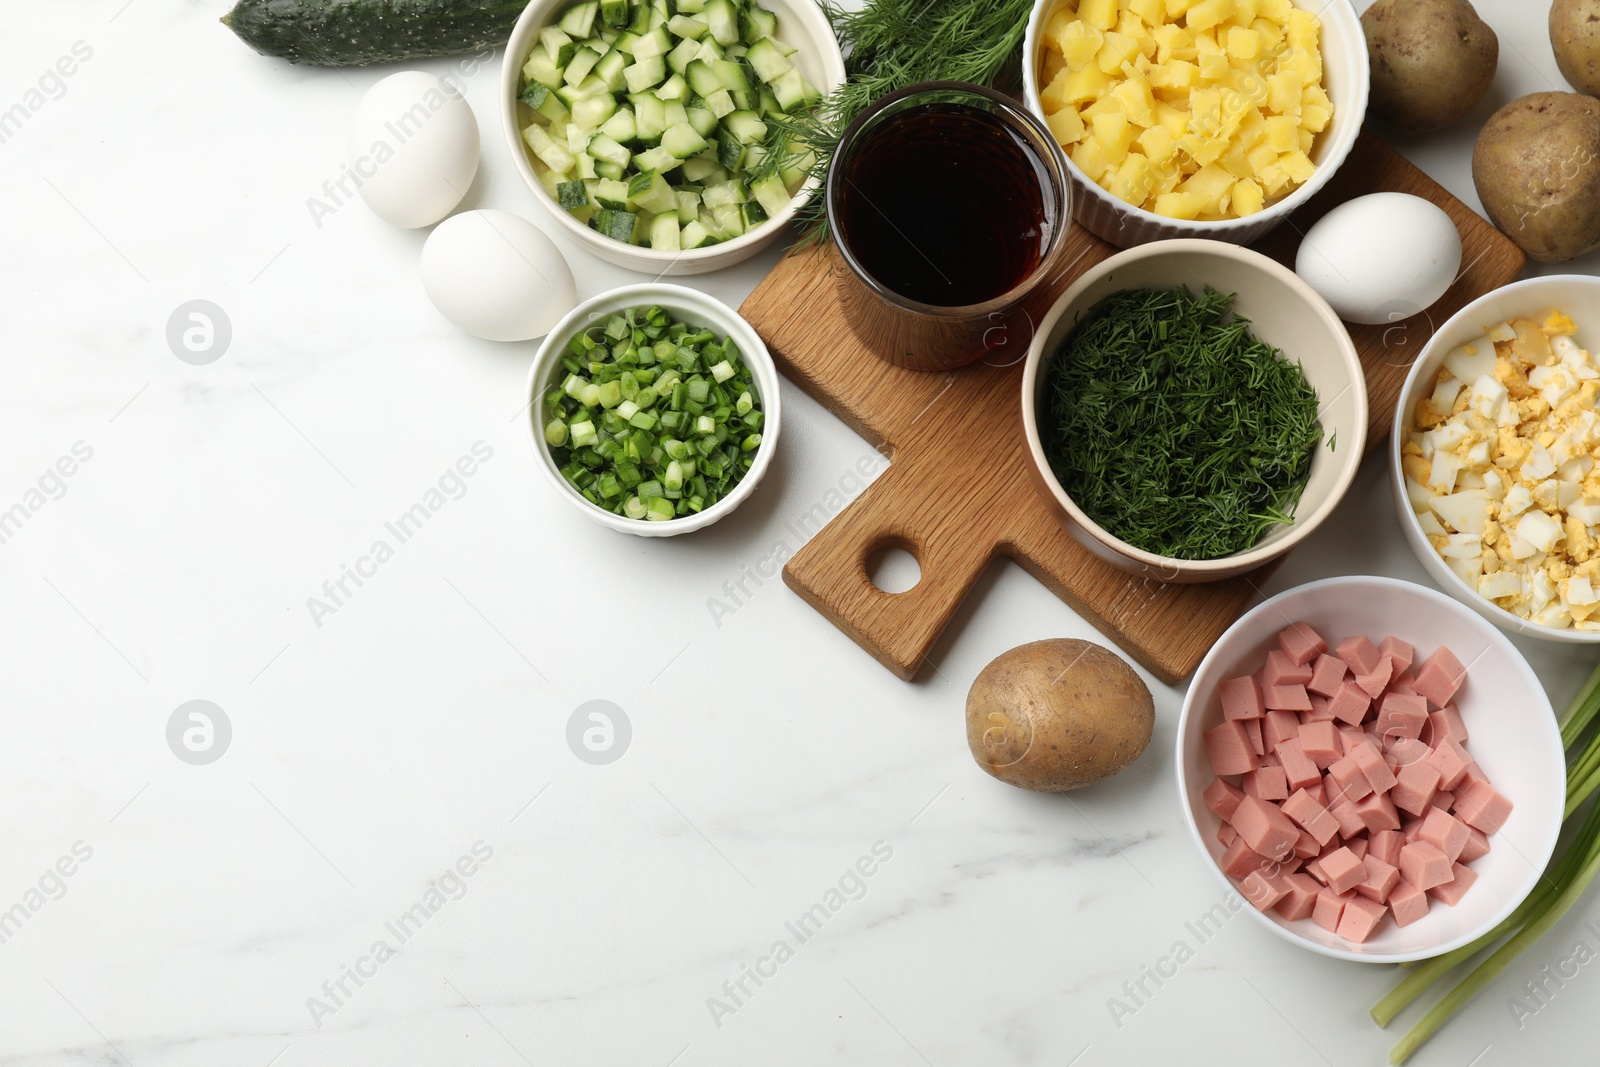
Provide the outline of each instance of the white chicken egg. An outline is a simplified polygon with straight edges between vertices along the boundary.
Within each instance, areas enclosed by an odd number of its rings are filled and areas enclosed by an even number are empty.
[[[1359,197],[1334,208],[1311,228],[1300,245],[1295,265],[1296,273],[1326,299],[1340,317],[1354,323],[1375,324],[1399,322],[1431,306],[1450,287],[1460,267],[1462,247],[1458,230],[1445,211],[1425,199],[1407,194],[1386,192]]]
[[[374,213],[389,223],[406,229],[432,225],[450,213],[466,194],[476,174],[480,155],[479,129],[470,106],[454,87],[430,73],[406,70],[384,78],[370,88],[359,103],[351,125],[348,164],[358,180],[360,194]]]
[[[422,285],[436,308],[455,325],[474,336],[500,341],[521,341],[543,336],[577,304],[576,289],[571,270],[555,244],[538,227],[521,217],[501,210],[479,210],[460,213],[439,225],[429,236],[421,256]]]

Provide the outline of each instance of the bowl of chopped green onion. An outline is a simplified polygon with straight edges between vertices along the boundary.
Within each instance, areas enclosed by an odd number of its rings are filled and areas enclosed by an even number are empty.
[[[1056,302],[1036,329],[1023,374],[1022,413],[1035,482],[1072,535],[1094,554],[1126,570],[1169,582],[1190,583],[1221,580],[1249,571],[1288,551],[1329,516],[1354,479],[1364,448],[1369,414],[1364,374],[1348,332],[1328,304],[1289,269],[1256,252],[1220,241],[1185,239],[1150,243],[1116,254],[1085,272]]]
[[[644,536],[672,536],[709,526],[733,510],[753,491],[768,469],[781,423],[778,373],[761,338],[735,311],[704,293],[677,285],[654,283],[622,287],[582,302],[549,332],[536,354],[529,376],[529,431],[542,468],[560,493],[592,519],[614,530]]]

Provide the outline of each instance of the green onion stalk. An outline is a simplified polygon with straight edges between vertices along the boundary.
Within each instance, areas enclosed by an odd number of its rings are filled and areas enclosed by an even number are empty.
[[[1493,950],[1470,971],[1391,1049],[1390,1063],[1402,1064],[1521,953],[1559,921],[1581,897],[1600,868],[1600,804],[1593,805],[1580,821],[1573,814],[1600,790],[1600,731],[1589,734],[1600,711],[1600,668],[1598,664],[1560,719],[1561,735],[1568,757],[1565,817],[1577,826],[1565,849],[1552,863],[1537,886],[1509,917],[1481,938],[1451,952],[1421,962],[1410,968],[1405,977],[1371,1009],[1371,1016],[1381,1028],[1454,969],[1493,946]],[[1579,742],[1588,733],[1590,739],[1580,747]]]

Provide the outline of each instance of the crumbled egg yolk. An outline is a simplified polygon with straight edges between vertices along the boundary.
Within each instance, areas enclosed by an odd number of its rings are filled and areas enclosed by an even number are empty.
[[[1408,497],[1426,536],[1448,565],[1479,593],[1517,616],[1552,628],[1600,631],[1600,409],[1600,364],[1574,341],[1575,323],[1561,311],[1552,311],[1542,322],[1521,318],[1490,327],[1482,340],[1464,345],[1446,356],[1430,394],[1418,400],[1401,454]]]

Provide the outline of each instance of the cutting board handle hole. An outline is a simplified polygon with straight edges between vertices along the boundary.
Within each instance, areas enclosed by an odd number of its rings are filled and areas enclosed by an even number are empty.
[[[870,553],[866,561],[867,574],[873,585],[882,592],[896,594],[907,592],[918,585],[922,576],[920,563],[917,558],[906,546],[891,543]]]

